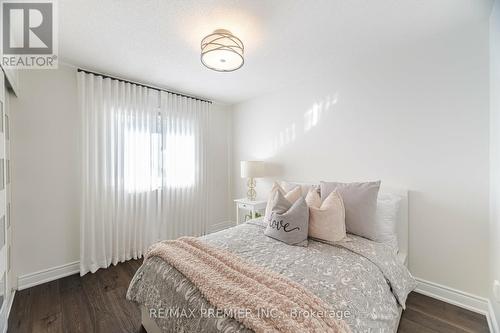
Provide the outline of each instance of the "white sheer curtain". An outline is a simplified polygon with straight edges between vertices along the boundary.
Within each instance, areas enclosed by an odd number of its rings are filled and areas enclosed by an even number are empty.
[[[209,103],[197,100],[182,98],[173,94],[161,92],[161,113],[163,146],[165,147],[163,160],[165,176],[163,180],[161,196],[161,210],[163,214],[161,221],[160,232],[160,239],[176,238],[182,235],[200,235],[206,233],[206,222],[208,218],[207,155]],[[171,223],[176,220],[181,223]]]
[[[207,170],[206,156],[209,107],[209,103],[136,85],[83,72],[78,72],[79,104],[82,124],[81,133],[82,162],[81,166],[82,188],[81,210],[80,271],[81,275],[119,262],[142,256],[151,244],[160,239],[170,239],[185,235],[200,235],[205,233],[208,207]]]

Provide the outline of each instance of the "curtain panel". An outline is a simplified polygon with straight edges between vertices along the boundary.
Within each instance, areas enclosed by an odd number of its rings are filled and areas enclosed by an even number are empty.
[[[81,118],[81,174],[80,275],[124,261],[141,257],[153,242],[163,239],[172,239],[184,235],[198,236],[206,233],[208,203],[207,154],[209,103],[93,74],[78,72],[79,107]]]

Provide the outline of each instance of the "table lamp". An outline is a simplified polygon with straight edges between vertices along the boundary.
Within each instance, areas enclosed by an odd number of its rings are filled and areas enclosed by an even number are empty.
[[[251,201],[255,201],[256,195],[257,194],[255,189],[256,185],[255,178],[261,178],[265,176],[265,170],[263,161],[240,161],[241,169],[241,178],[247,178],[247,185],[248,189],[247,194],[247,199]]]

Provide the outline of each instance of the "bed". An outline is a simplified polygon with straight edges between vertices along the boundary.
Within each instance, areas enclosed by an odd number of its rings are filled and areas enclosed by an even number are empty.
[[[380,190],[399,195],[402,199],[397,231],[399,246],[399,251],[397,255],[382,245],[358,236],[350,235],[345,240],[332,244],[310,240],[307,247],[291,246],[268,237],[263,232],[265,225],[262,219],[256,219],[240,225],[201,237],[205,241],[235,254],[243,259],[280,274],[304,286],[329,304],[347,323],[353,332],[396,332],[407,293],[415,287],[415,282],[405,267],[408,263],[408,200],[407,191],[386,188]],[[224,315],[207,317],[194,310],[212,308],[193,284],[178,271],[157,257],[151,257],[143,263],[132,280],[126,297],[139,304],[141,308],[143,326],[148,333],[171,332],[252,332],[234,319]]]

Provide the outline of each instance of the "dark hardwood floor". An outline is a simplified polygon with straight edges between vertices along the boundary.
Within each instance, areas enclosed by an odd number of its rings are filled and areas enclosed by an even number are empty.
[[[85,333],[99,332],[106,333],[139,333],[145,333],[141,326],[140,312],[137,306],[126,300],[125,295],[131,278],[141,264],[141,260],[133,260],[81,277],[74,275],[31,288],[17,292],[14,301],[9,320],[9,333],[47,332],[64,333],[80,332]],[[489,332],[486,317],[416,293],[412,293],[409,297],[407,304],[407,309],[403,314],[398,332],[402,333],[469,332]]]
[[[434,332],[452,333],[467,332],[489,332],[488,324],[485,316],[474,312],[472,312],[418,293],[412,292],[409,296],[406,309],[403,313],[400,323],[398,332],[408,333],[413,332],[429,333]]]

